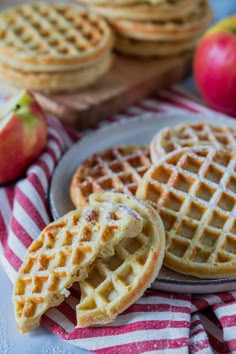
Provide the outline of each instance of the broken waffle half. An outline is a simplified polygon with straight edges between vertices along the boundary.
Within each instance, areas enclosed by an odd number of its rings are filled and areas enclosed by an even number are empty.
[[[101,259],[97,258],[93,264],[86,279],[80,281],[81,295],[81,299],[76,308],[77,324],[78,327],[84,327],[99,324],[108,323],[115,319],[118,314],[122,312],[137,300],[151,284],[157,276],[162,265],[165,248],[165,234],[162,221],[154,208],[143,201],[137,199],[120,193],[105,192],[105,193],[92,194],[89,199],[91,205],[95,205],[106,202],[120,203],[137,212],[143,219],[143,226],[141,232],[132,238],[125,238],[115,246],[114,256]]]
[[[127,206],[107,201],[106,203],[98,203],[92,206],[82,207],[65,215],[58,220],[48,225],[41,233],[37,239],[33,241],[26,253],[23,263],[18,272],[13,290],[13,299],[16,321],[21,333],[31,331],[39,325],[41,317],[48,308],[59,305],[69,293],[68,288],[76,281],[81,281],[87,277],[89,269],[91,265],[97,257],[106,257],[114,255],[114,246],[120,242],[123,238],[136,237],[141,231],[143,227],[143,219],[138,213]]]

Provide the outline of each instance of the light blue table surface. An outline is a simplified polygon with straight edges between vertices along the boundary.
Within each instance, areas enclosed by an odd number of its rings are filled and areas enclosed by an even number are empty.
[[[37,330],[30,334],[21,335],[19,334],[15,323],[11,298],[12,294],[12,286],[0,263],[0,354],[79,354],[87,353],[89,352],[77,348],[63,341],[46,329],[41,327]],[[232,13],[236,13],[236,0],[210,0],[215,10],[215,21]],[[189,77],[183,84],[193,92],[196,92],[193,79]]]

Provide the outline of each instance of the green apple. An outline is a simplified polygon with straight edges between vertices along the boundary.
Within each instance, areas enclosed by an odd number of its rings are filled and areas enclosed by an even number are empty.
[[[0,184],[12,181],[23,175],[27,168],[39,155],[41,153],[45,146],[47,138],[47,124],[45,114],[33,95],[30,91],[24,90],[10,98],[0,109]]]

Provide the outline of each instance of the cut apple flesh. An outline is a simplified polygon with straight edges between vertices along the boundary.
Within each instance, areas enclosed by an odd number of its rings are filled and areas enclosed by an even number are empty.
[[[11,117],[13,112],[17,112],[22,106],[29,106],[31,97],[29,95],[26,91],[21,92],[19,94],[12,97],[4,103],[3,104],[1,108],[0,106],[0,130],[6,125],[8,121]]]

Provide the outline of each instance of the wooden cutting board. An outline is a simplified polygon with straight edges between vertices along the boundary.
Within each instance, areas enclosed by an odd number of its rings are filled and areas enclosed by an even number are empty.
[[[61,120],[78,129],[84,129],[92,127],[100,120],[105,119],[118,112],[148,95],[153,91],[167,87],[185,78],[191,71],[192,54],[186,54],[174,58],[159,60],[151,60],[141,59],[117,55],[114,60],[114,63],[110,71],[96,83],[87,88],[82,91],[68,94],[52,95],[45,95],[40,93],[36,93],[38,100],[45,110],[55,115]],[[22,3],[35,1],[33,0],[0,0],[0,11],[10,6],[17,5]],[[0,92],[4,94],[12,94],[18,90],[0,80]]]
[[[148,95],[155,90],[165,88],[181,80],[191,72],[192,54],[186,54],[178,57],[168,59],[148,60],[133,58],[119,55],[114,58],[114,62],[111,70],[96,83],[81,91],[68,94],[48,95],[40,93],[36,93],[37,99],[45,110],[53,114],[66,123],[81,130],[92,127],[99,121],[105,119],[129,106]],[[1,80],[0,85],[0,91],[5,94],[11,94],[17,90],[9,86]]]

